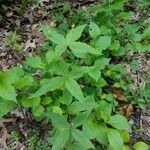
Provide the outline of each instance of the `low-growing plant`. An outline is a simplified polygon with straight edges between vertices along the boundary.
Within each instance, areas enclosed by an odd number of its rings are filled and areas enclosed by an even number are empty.
[[[11,50],[15,52],[16,51],[18,51],[22,49],[23,48],[21,44],[20,43],[22,39],[20,34],[19,36],[16,32],[16,31],[13,32],[11,32],[10,35],[7,36],[4,41],[6,46],[8,46]]]
[[[121,150],[123,147],[123,143],[128,141],[128,133],[129,125],[126,119],[120,114],[116,114],[115,110],[115,106],[117,106],[117,102],[113,95],[104,91],[108,84],[114,85],[121,82],[121,77],[126,74],[123,67],[124,66],[112,64],[110,59],[107,54],[111,52],[111,48],[113,43],[113,38],[109,35],[100,35],[100,29],[95,23],[91,22],[89,27],[82,25],[70,30],[65,37],[57,32],[55,29],[50,29],[42,24],[41,26],[43,31],[51,46],[48,47],[49,51],[43,56],[29,57],[26,62],[26,70],[17,67],[0,74],[1,80],[0,92],[2,108],[0,113],[1,117],[12,109],[17,104],[22,106],[31,110],[34,116],[37,121],[44,119],[48,122],[52,122],[53,126],[53,130],[50,135],[49,141],[54,149],[58,150],[63,148],[72,149],[79,147],[84,148],[82,149],[96,148],[97,142],[105,147],[107,147],[112,150]],[[79,40],[85,28],[89,29],[89,40]],[[110,83],[109,83],[104,79],[110,79]]]
[[[90,10],[93,16],[89,24],[80,25],[66,32],[61,33],[56,29],[40,25],[45,35],[47,42],[44,47],[48,51],[37,56],[27,58],[26,62],[22,68],[18,67],[13,68],[5,72],[0,72],[0,117],[2,117],[10,111],[16,106],[23,107],[31,111],[36,121],[44,120],[48,123],[52,124],[53,128],[47,141],[52,147],[52,150],[71,149],[100,149],[117,150],[128,149],[125,145],[129,141],[130,137],[128,132],[129,128],[129,124],[127,120],[122,114],[118,112],[118,102],[110,88],[119,89],[123,91],[128,91],[128,86],[129,78],[125,67],[120,63],[115,62],[116,58],[123,58],[129,49],[135,52],[149,52],[148,46],[149,28],[146,23],[142,31],[134,24],[129,24],[129,19],[132,14],[133,13],[123,12],[124,4],[129,2],[125,0],[117,1],[104,1],[103,7],[95,7]],[[141,44],[144,49],[133,46]],[[133,64],[136,70],[135,64]]]

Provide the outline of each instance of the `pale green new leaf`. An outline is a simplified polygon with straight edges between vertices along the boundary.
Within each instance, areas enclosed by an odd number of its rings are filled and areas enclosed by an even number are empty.
[[[69,139],[70,134],[70,130],[66,129],[62,129],[56,137],[53,144],[52,149],[53,150],[62,150],[64,147],[66,143]]]
[[[95,24],[95,23],[91,21],[89,26],[90,28],[89,33],[92,38],[95,39],[99,36],[100,32],[100,28],[96,25],[98,24]]]
[[[117,129],[124,130],[128,130],[129,128],[129,124],[127,120],[124,116],[120,115],[113,115],[115,116],[111,116],[109,121],[107,123],[111,125],[113,127]]]
[[[73,136],[78,142],[87,147],[87,149],[92,148],[94,149],[94,146],[85,134],[81,131],[77,129],[72,129],[71,132]]]
[[[108,149],[111,150],[122,150],[123,146],[123,141],[118,131],[117,130],[109,129],[107,133],[108,140],[110,144]]]
[[[41,25],[42,31],[43,29],[44,34],[48,40],[52,41],[54,44],[61,44],[65,45],[66,44],[66,40],[63,35],[62,35],[56,31],[56,30],[52,28],[48,28],[47,26],[43,25]]]
[[[45,94],[50,91],[53,91],[60,88],[64,83],[64,78],[62,77],[54,77],[56,78],[52,78],[52,79],[48,81],[48,83],[42,85],[39,90],[32,95],[32,97],[40,96]]]
[[[135,150],[148,150],[150,147],[145,143],[141,141],[136,143],[135,143],[133,147],[134,147]]]
[[[80,101],[84,101],[84,98],[83,93],[80,86],[76,81],[71,78],[68,78],[65,83],[65,85],[68,90],[72,95],[73,96],[78,100]]]
[[[79,26],[70,30],[66,36],[66,41],[68,46],[73,42],[74,42],[80,38],[83,31],[86,25],[82,25],[80,26]]]

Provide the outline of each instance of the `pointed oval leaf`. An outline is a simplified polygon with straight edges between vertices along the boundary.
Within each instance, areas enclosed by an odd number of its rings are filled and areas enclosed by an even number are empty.
[[[149,148],[149,146],[145,143],[140,141],[140,142],[135,143],[133,147],[134,147],[135,150],[148,150]]]
[[[0,118],[1,118],[9,112],[14,108],[16,104],[14,102],[10,101],[2,100],[4,99],[0,98]]]
[[[16,102],[16,97],[17,95],[14,87],[9,83],[8,84],[7,77],[6,79],[4,75],[6,74],[0,73],[0,97],[4,98],[3,99]]]
[[[52,41],[54,44],[61,44],[65,45],[66,44],[66,40],[63,35],[62,35],[56,31],[56,30],[52,28],[48,28],[47,26],[40,24],[42,25],[40,25],[44,33],[44,34],[48,40]]]
[[[74,42],[70,44],[69,47],[72,51],[75,56],[81,58],[83,58],[87,56],[87,54],[92,53],[90,54],[101,55],[101,53],[89,45],[85,43],[81,42]]]
[[[66,79],[65,85],[68,90],[72,95],[73,96],[78,100],[80,101],[84,101],[84,98],[83,93],[80,86],[76,81],[71,78],[70,77],[67,81]]]
[[[111,44],[111,37],[109,36],[101,36],[96,40],[95,45],[95,47],[99,49],[100,50],[106,50],[108,47],[109,49],[109,47]]]
[[[111,150],[122,150],[123,148],[123,141],[118,131],[116,130],[110,129],[107,133],[108,140],[110,144],[108,149]]]
[[[50,91],[53,91],[60,88],[64,83],[64,78],[62,77],[54,77],[56,78],[52,78],[52,79],[48,81],[48,83],[42,85],[40,89],[32,95],[32,97],[44,95],[46,93]]]
[[[79,26],[70,30],[66,36],[66,40],[68,46],[69,45],[73,42],[74,42],[80,38],[83,31],[86,25],[81,25],[83,26]]]
[[[77,129],[73,129],[71,132],[73,136],[78,142],[87,147],[87,149],[92,148],[94,149],[94,146],[85,134],[81,131]]]
[[[53,150],[62,150],[64,147],[66,143],[69,139],[70,133],[70,131],[66,129],[63,129],[63,131],[62,129],[56,137],[53,144],[52,149]]]
[[[128,130],[129,128],[129,124],[127,120],[124,116],[120,115],[113,115],[115,116],[111,116],[109,121],[107,123],[114,127],[114,128],[122,130]]]
[[[100,28],[96,25],[98,24],[95,24],[95,23],[91,21],[89,26],[90,28],[89,33],[92,38],[95,39],[99,36],[100,32]]]

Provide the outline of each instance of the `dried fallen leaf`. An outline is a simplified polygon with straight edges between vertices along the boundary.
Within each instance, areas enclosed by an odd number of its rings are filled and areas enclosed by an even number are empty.
[[[120,101],[125,101],[126,99],[124,95],[124,94],[123,90],[122,90],[118,88],[114,88],[113,91],[112,91],[115,98]]]
[[[30,41],[32,40],[28,39],[25,45],[24,51],[25,51],[29,48],[35,48],[36,47],[35,42],[36,41]]]

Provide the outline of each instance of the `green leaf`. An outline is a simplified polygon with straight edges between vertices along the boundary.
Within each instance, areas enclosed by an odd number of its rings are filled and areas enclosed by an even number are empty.
[[[48,64],[49,64],[54,61],[57,57],[56,53],[53,51],[51,50],[47,52],[46,55],[46,60]]]
[[[98,124],[94,122],[90,119],[88,119],[83,125],[83,131],[86,136],[90,139],[95,139],[101,143],[105,145],[108,145],[107,134],[107,128]]]
[[[63,104],[66,104],[68,107],[70,105],[73,99],[72,94],[65,88],[63,91],[63,95],[62,100],[63,98]]]
[[[84,101],[84,98],[83,93],[80,86],[76,81],[71,78],[68,78],[65,83],[65,85],[68,90],[72,95],[73,96],[78,100],[80,101]]]
[[[94,149],[94,146],[88,138],[88,137],[85,136],[87,135],[83,135],[85,134],[81,131],[77,129],[72,129],[71,132],[73,136],[78,142],[87,147],[87,149],[92,148]]]
[[[40,87],[41,88],[30,97],[32,97],[44,95],[46,93],[50,91],[53,91],[60,88],[64,83],[64,78],[62,77],[57,77],[53,78],[49,81],[47,81],[49,82],[45,84]]]
[[[114,128],[122,130],[128,130],[129,128],[129,124],[126,118],[121,115],[113,115],[115,116],[111,116],[109,121],[107,123],[114,127]]]
[[[1,118],[9,112],[14,108],[16,104],[15,103],[11,101],[7,101],[1,98],[0,99],[0,118]]]
[[[69,45],[69,46],[75,56],[81,58],[85,58],[83,57],[87,56],[88,53],[92,53],[92,50],[94,52],[95,51],[94,48],[93,48],[85,43],[79,42],[74,42]]]
[[[73,119],[72,123],[75,128],[82,125],[85,121],[89,115],[91,111],[87,111],[85,112],[80,113]]]
[[[111,44],[110,49],[111,50],[118,50],[120,46],[120,42],[117,40],[116,40]]]
[[[54,62],[49,65],[49,67],[48,71],[53,75],[60,75],[65,76],[63,75],[68,74],[68,64],[64,61],[56,61],[58,62]]]
[[[75,101],[77,102],[73,102],[70,107],[70,110],[73,111],[78,112],[88,110],[92,110],[97,107],[98,107],[98,104],[95,102],[88,102],[82,103],[84,102],[79,102]]]
[[[52,150],[62,150],[64,147],[66,143],[69,139],[70,133],[70,131],[65,129],[62,129],[57,136],[54,141],[52,148]]]
[[[107,65],[108,67],[110,59],[103,57],[98,58],[95,62],[94,65],[94,66],[100,68],[98,69],[103,70]]]
[[[133,147],[134,147],[135,150],[148,150],[149,148],[149,146],[145,143],[140,141],[140,142],[135,143]]]
[[[88,73],[91,78],[93,78],[97,83],[98,81],[101,76],[101,72],[99,67],[96,67],[96,68],[92,70]]]
[[[69,45],[74,42],[80,38],[83,31],[86,25],[81,25],[83,26],[79,26],[75,28],[70,30],[66,36],[66,40],[68,46]]]
[[[28,108],[33,107],[37,107],[40,103],[41,100],[40,97],[36,97],[30,98],[23,97],[19,100],[21,100],[21,105],[22,103],[23,107]]]
[[[65,52],[66,48],[67,50],[67,46],[62,44],[60,44],[55,47],[55,51],[58,56],[61,56],[62,53]]]
[[[32,112],[35,117],[41,117],[42,116],[44,111],[44,107],[42,105],[38,105],[37,107],[32,108]]]
[[[0,72],[0,97],[4,98],[3,99],[16,102],[16,95],[17,97],[16,92],[14,88],[9,82],[9,80],[6,80],[8,79],[4,76],[6,75]]]
[[[27,58],[26,63],[28,65],[32,67],[33,68],[38,68],[43,69],[44,67],[44,65],[40,57],[38,56],[34,56],[36,57],[31,57]]]
[[[77,79],[80,78],[86,74],[90,71],[96,67],[92,66],[88,67],[90,66],[78,66],[74,65],[74,67],[72,64],[72,72],[71,70],[70,74],[73,79]]]
[[[62,115],[63,114],[63,110],[59,107],[57,106],[53,106],[52,109],[53,112],[57,114]]]
[[[108,149],[111,150],[122,150],[123,148],[123,142],[119,133],[117,130],[109,129],[107,133],[108,140],[110,144]]]
[[[32,85],[33,81],[33,77],[31,75],[27,75],[22,78],[16,81],[14,85],[16,87],[14,88],[20,89],[25,87],[28,86]]]
[[[49,96],[44,96],[43,98],[42,96],[41,103],[41,104],[45,106],[50,104],[52,102],[52,98]]]
[[[47,26],[41,25],[42,31],[43,29],[44,34],[48,40],[52,41],[54,44],[61,44],[66,45],[66,40],[63,35],[59,34],[55,29],[46,27]]]
[[[124,143],[128,143],[130,139],[130,133],[129,135],[128,131],[123,131],[125,130],[121,131],[120,130],[120,134],[122,138]]]
[[[23,77],[24,73],[25,73],[23,69],[18,66],[13,68],[12,68],[5,72],[3,72],[4,75],[8,83],[10,84],[14,83],[18,80]]]
[[[109,36],[101,36],[96,40],[95,45],[95,47],[100,50],[106,50],[108,47],[109,49],[109,47],[111,44],[111,37]]]
[[[95,39],[99,36],[100,32],[100,30],[98,26],[94,23],[91,21],[89,26],[90,28],[89,33],[92,38]]]
[[[53,112],[48,112],[47,115],[52,121],[52,123],[56,126],[60,128],[68,129],[70,126],[68,122],[67,123],[67,119],[66,116],[64,116],[57,114]]]
[[[102,100],[99,102],[99,106],[96,110],[96,114],[99,116],[100,116],[102,112],[105,116],[109,116],[111,113],[113,108],[113,104],[108,102],[104,100]]]

